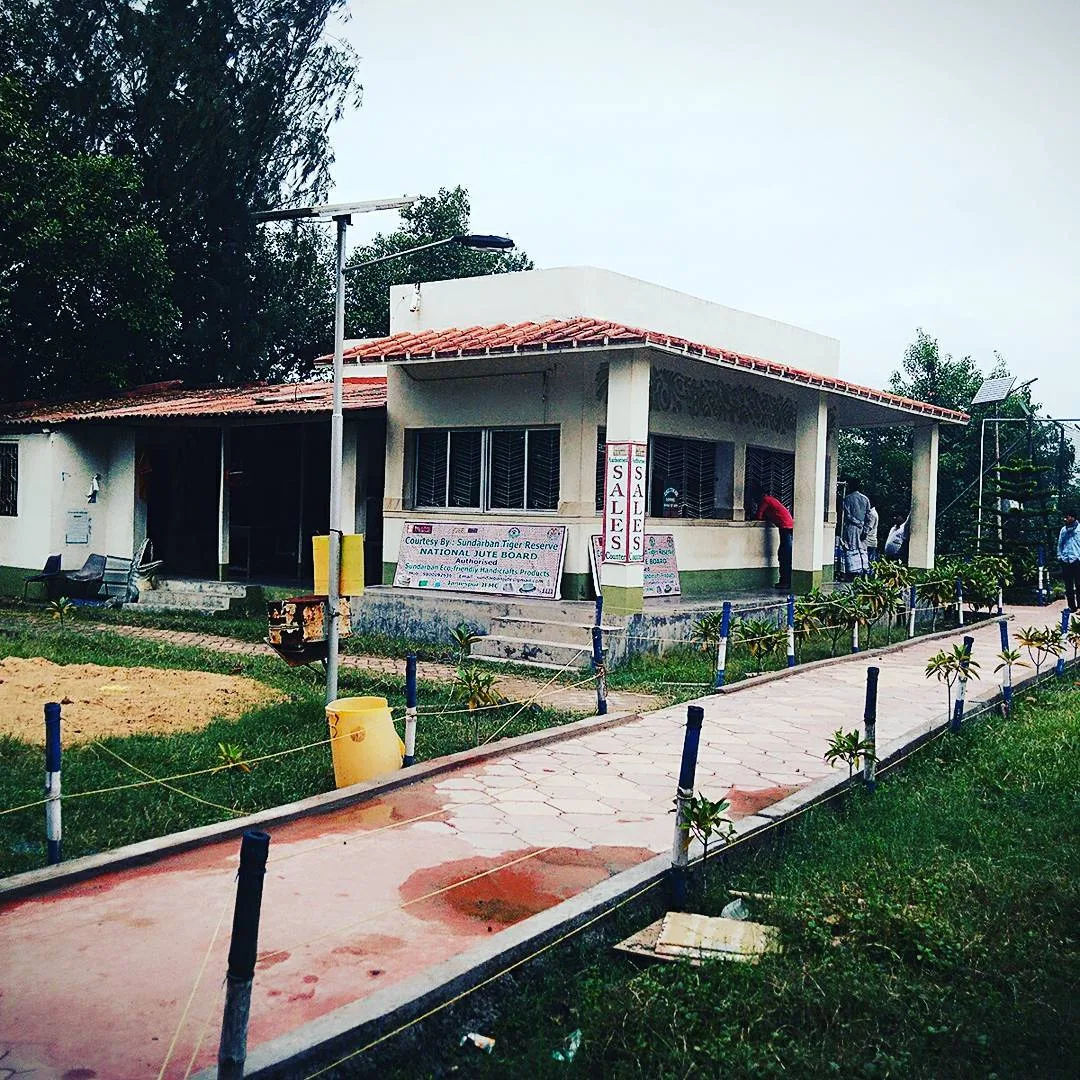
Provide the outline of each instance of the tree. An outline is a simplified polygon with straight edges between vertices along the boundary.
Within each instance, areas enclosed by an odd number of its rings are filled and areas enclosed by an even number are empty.
[[[60,153],[47,132],[36,125],[29,96],[13,78],[0,79],[0,358],[0,400],[10,401],[59,395],[76,397],[155,378],[175,329],[177,313],[168,296],[172,280],[163,243],[141,203],[138,171],[130,160],[97,153]]]
[[[346,300],[346,326],[348,334],[358,337],[378,337],[389,333],[389,290],[392,285],[413,282],[443,280],[533,269],[533,264],[524,252],[474,251],[455,245],[448,245],[364,269],[351,275]],[[401,212],[404,226],[390,233],[377,235],[369,245],[356,249],[348,261],[352,265],[470,231],[470,205],[468,191],[458,186],[452,189],[441,188],[435,196],[424,198]]]

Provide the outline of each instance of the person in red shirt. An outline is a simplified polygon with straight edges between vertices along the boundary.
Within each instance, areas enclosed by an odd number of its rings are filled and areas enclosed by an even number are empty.
[[[778,558],[779,564],[779,580],[773,588],[790,591],[792,579],[793,519],[791,513],[779,500],[769,493],[757,493],[758,509],[756,519],[777,527],[779,534]]]

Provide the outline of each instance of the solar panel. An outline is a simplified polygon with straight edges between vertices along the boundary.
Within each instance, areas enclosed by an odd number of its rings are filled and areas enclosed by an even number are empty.
[[[1003,401],[1011,393],[1016,381],[1016,376],[1009,375],[985,380],[972,400],[971,405],[988,404]]]

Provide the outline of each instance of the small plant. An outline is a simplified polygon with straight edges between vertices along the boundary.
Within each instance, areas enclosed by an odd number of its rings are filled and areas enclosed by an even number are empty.
[[[896,604],[896,593],[886,581],[874,576],[868,576],[861,579],[853,591],[858,597],[866,616],[867,634],[866,646],[871,647],[871,637],[872,625],[882,617],[890,613]]]
[[[687,819],[680,827],[702,843],[703,848],[702,869],[702,884],[707,883],[707,862],[710,842],[714,836],[719,837],[721,842],[727,843],[734,834],[734,825],[724,816],[731,804],[724,799],[714,801],[699,793],[692,796],[687,807]]]
[[[60,622],[61,629],[63,629],[65,624],[65,619],[69,617],[74,618],[77,609],[75,604],[69,599],[65,597],[61,597],[47,604],[47,609],[55,620]]]
[[[938,622],[939,610],[951,603],[955,595],[955,579],[949,576],[949,567],[942,567],[928,572],[928,579],[917,585],[917,598],[933,608],[932,623],[931,631],[936,631]]]
[[[463,622],[449,632],[457,654],[458,663],[463,664],[469,659],[471,647],[481,637],[467,623]]]
[[[230,743],[218,742],[218,760],[220,768],[231,770],[235,770],[245,773],[250,773],[253,767],[244,760],[244,751],[239,745]]]
[[[712,611],[704,614],[695,621],[693,628],[693,638],[698,644],[702,650],[707,652],[716,648],[721,636],[722,616],[722,611]]]
[[[475,665],[460,667],[454,681],[455,696],[466,705],[467,709],[472,712],[488,706],[494,706],[502,703],[502,697],[493,689],[496,675],[493,671],[481,669]],[[480,741],[480,719],[477,714],[474,721],[474,733],[476,746]]]
[[[1074,663],[1080,655],[1080,621],[1073,621],[1070,626],[1066,640],[1068,645],[1072,648]]]
[[[1065,651],[1065,642],[1059,628],[1042,627],[1044,628],[1029,627],[1020,629],[1015,635],[1019,643],[1026,651],[1036,671],[1036,691],[1041,673],[1041,668],[1050,657],[1060,657]]]
[[[996,658],[1001,662],[995,668],[995,674],[1007,669],[1008,675],[1008,683],[1011,687],[1013,681],[1013,667],[1029,667],[1022,659],[1022,653],[1016,649],[1005,649],[998,653]],[[1007,703],[1003,702],[1003,715],[1007,715],[1008,709]]]
[[[967,678],[979,679],[979,663],[971,659],[961,644],[956,644],[947,650],[943,649],[928,660],[925,674],[927,678],[935,677],[946,685],[947,695],[947,713],[952,716],[952,688],[964,672],[966,661]]]
[[[835,766],[837,761],[842,761],[849,766],[849,781],[862,760],[865,764],[875,759],[873,743],[861,738],[857,729],[847,733],[838,728],[833,734],[823,759],[831,766]]]
[[[795,605],[794,623],[797,652],[801,655],[802,646],[806,640],[819,633],[822,628],[821,613],[827,610],[827,604],[822,593],[818,590],[814,590],[807,595],[797,598]]]
[[[735,643],[745,647],[755,666],[759,670],[769,658],[781,654],[786,647],[786,629],[767,619],[750,618],[738,620],[733,626],[732,632]]]
[[[831,613],[836,624],[833,640],[833,654],[836,654],[838,643],[838,635],[846,631],[851,634],[857,626],[867,625],[872,617],[872,611],[865,596],[854,587],[834,594],[833,604]]]

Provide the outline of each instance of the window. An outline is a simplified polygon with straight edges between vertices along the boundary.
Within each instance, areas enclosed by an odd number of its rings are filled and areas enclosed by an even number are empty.
[[[17,516],[18,472],[18,443],[0,443],[0,516]]]
[[[656,517],[674,517],[704,519],[731,518],[734,481],[734,444],[656,435],[649,439],[649,515]],[[598,513],[602,513],[606,429],[601,427],[597,432],[595,505]]]
[[[745,509],[748,520],[756,515],[757,505],[754,497],[757,491],[772,494],[793,513],[795,459],[792,453],[751,446],[747,448],[746,465]]]
[[[554,510],[558,509],[560,474],[560,441],[558,428],[514,428],[510,429],[438,429],[415,431],[414,436],[414,507],[526,510]]]

